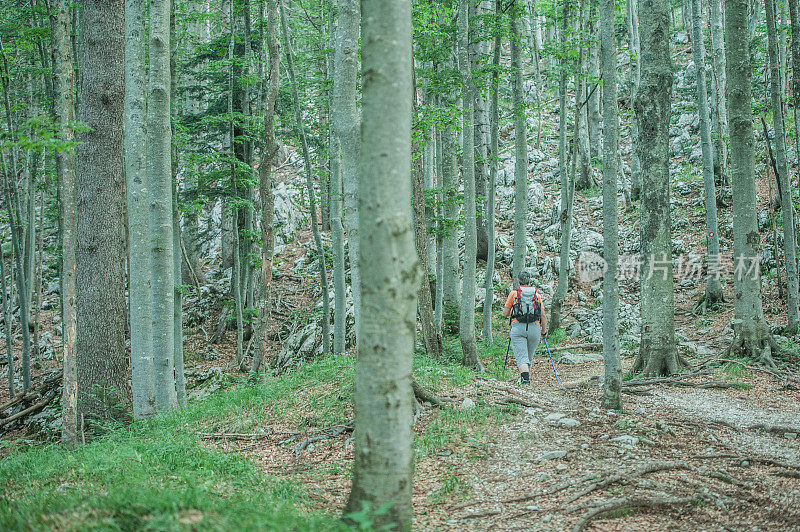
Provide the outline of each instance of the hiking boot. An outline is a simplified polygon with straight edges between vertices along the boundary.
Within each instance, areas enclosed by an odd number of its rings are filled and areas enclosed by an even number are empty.
[[[530,380],[528,379],[526,379],[522,376],[520,376],[518,382],[519,385],[525,386],[530,385]]]

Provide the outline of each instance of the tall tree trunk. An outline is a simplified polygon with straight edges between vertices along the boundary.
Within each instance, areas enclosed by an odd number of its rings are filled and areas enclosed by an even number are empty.
[[[145,6],[138,0],[127,0],[125,12],[125,93],[124,140],[129,252],[129,284],[133,412],[136,419],[156,413],[155,380],[153,350],[153,306],[151,245],[153,236],[151,232],[146,150],[147,138],[145,119],[146,98],[145,91],[146,77],[145,64]]]
[[[794,208],[788,174],[789,170],[786,149],[781,80],[781,71],[778,54],[775,0],[765,0],[768,43],[768,54],[770,74],[770,88],[774,128],[776,162],[781,204],[781,211],[783,219],[784,241],[784,250],[786,265],[788,318],[784,334],[793,335],[798,332],[799,311],[798,304],[798,286]]]
[[[603,228],[604,245],[603,254],[607,268],[603,278],[603,355],[605,371],[601,404],[603,408],[621,410],[621,365],[619,349],[619,335],[618,322],[619,298],[617,274],[618,268],[618,238],[617,177],[619,131],[616,80],[617,50],[614,34],[615,0],[602,0],[600,11],[600,52],[602,69],[603,99]]]
[[[363,279],[363,321],[359,334],[354,404],[355,412],[355,457],[352,486],[346,512],[362,511],[364,503],[375,509],[388,506],[387,512],[375,517],[374,526],[390,525],[392,529],[411,530],[413,451],[411,374],[419,268],[414,250],[411,223],[410,159],[411,143],[411,6],[409,0],[362,0],[362,56],[364,76],[362,94],[363,121],[359,189],[360,260]]]
[[[566,95],[567,80],[566,65],[562,65],[559,87],[561,113],[559,127],[559,170],[561,185],[561,198],[560,229],[561,233],[560,260],[557,286],[553,299],[549,318],[549,328],[553,330],[560,328],[561,314],[561,309],[567,295],[569,280],[569,253],[572,225],[573,200],[575,185],[574,179],[570,178],[568,167],[566,145]],[[575,131],[571,153],[574,162],[577,148],[577,129],[580,113],[578,106],[579,94],[577,90],[574,121]],[[569,3],[565,0],[562,15],[562,34],[561,38],[562,46],[566,43],[569,11]],[[578,86],[576,74],[576,90]]]
[[[274,198],[272,188],[272,165],[278,151],[278,146],[275,135],[275,108],[280,82],[280,43],[277,37],[278,11],[278,0],[267,0],[267,25],[266,38],[269,60],[269,83],[265,98],[264,113],[264,145],[259,168],[259,189],[261,200],[262,264],[263,284],[261,288],[256,333],[258,351],[254,357],[252,371],[256,373],[260,372],[266,358],[266,335],[271,305],[272,272],[274,248]]]
[[[76,369],[76,326],[75,287],[76,271],[75,170],[74,131],[70,125],[75,119],[73,97],[74,81],[72,49],[70,39],[72,30],[70,4],[67,0],[60,0],[49,6],[51,22],[54,75],[54,107],[57,123],[59,140],[70,148],[56,153],[56,164],[57,168],[62,262],[61,275],[62,309],[62,354],[63,368],[62,403],[62,441],[69,445],[77,444],[77,392]],[[9,361],[9,371],[13,374],[13,367]]]
[[[147,180],[150,203],[153,309],[153,361],[155,373],[155,388],[156,406],[159,411],[171,410],[177,406],[174,369],[174,285],[172,200],[170,99],[171,83],[170,52],[170,0],[151,0],[149,11],[149,60],[147,112],[147,156]]]
[[[527,195],[528,189],[527,168],[528,164],[527,145],[527,124],[524,103],[524,98],[522,60],[522,37],[519,18],[521,14],[520,6],[514,5],[510,11],[510,31],[512,63],[512,90],[513,94],[515,142],[515,179],[513,247],[513,262],[512,266],[513,280],[516,287],[519,273],[526,267],[527,247],[527,214],[528,202]]]
[[[795,148],[798,158],[800,158],[800,136],[799,132],[800,120],[798,116],[798,107],[800,107],[800,7],[797,0],[788,0],[791,26],[792,90],[793,115],[795,128]]]
[[[732,355],[752,357],[769,366],[774,366],[772,353],[777,347],[763,314],[759,261],[760,247],[756,212],[757,208],[754,168],[754,144],[751,103],[751,83],[752,65],[747,36],[747,5],[737,0],[725,0],[725,18],[726,88],[727,111],[730,129],[732,173],[734,251],[734,318],[732,323],[734,335],[729,351]]]
[[[494,300],[494,287],[493,278],[496,252],[495,245],[495,201],[497,168],[499,163],[498,145],[499,127],[499,68],[502,43],[502,34],[496,30],[495,35],[493,55],[493,69],[491,79],[491,87],[492,91],[490,109],[490,143],[489,162],[490,166],[487,199],[487,210],[488,250],[485,277],[485,295],[483,313],[483,336],[486,343],[491,345],[492,339],[492,307]],[[495,17],[499,20],[502,15],[502,0],[495,0]]]
[[[691,0],[692,22],[692,30],[693,36],[692,45],[696,70],[696,85],[698,112],[700,124],[700,130],[705,198],[708,264],[718,263],[720,257],[715,186],[709,112],[706,84],[705,51],[702,30],[702,12],[700,0]],[[716,307],[718,303],[723,301],[723,290],[718,275],[714,272],[714,268],[708,268],[708,274],[706,278],[706,289],[702,298],[701,306],[705,309],[710,309]]]
[[[488,240],[486,216],[486,197],[488,154],[488,121],[487,104],[484,91],[478,86],[473,88],[473,123],[474,145],[474,162],[476,201],[479,208],[476,208],[476,233],[477,245],[476,258],[486,260],[488,251]],[[475,38],[469,43],[469,56],[472,72],[479,71],[483,65],[486,40]],[[472,2],[469,8],[469,18],[475,35],[480,35],[487,28],[482,18],[476,16],[481,6],[482,0]]]
[[[336,25],[334,63],[333,104],[331,110],[331,119],[338,153],[331,155],[336,161],[337,175],[332,174],[331,221],[333,230],[334,254],[334,279],[337,315],[341,304],[341,315],[338,322],[335,316],[334,339],[334,353],[343,353],[345,348],[344,242],[344,234],[342,224],[342,190],[344,182],[353,182],[357,180],[358,134],[359,125],[356,101],[356,83],[358,64],[358,46],[360,15],[360,5],[358,0],[338,0],[336,5],[338,18]],[[336,270],[339,266],[341,270],[338,277]],[[351,255],[351,273],[354,260]]]
[[[588,100],[587,117],[588,129],[590,144],[590,159],[601,156],[600,119],[600,98],[601,90],[589,88],[590,94]],[[599,41],[596,39],[602,39],[598,32],[597,4],[597,0],[590,0],[589,21],[590,34],[589,53],[589,72],[590,86],[595,84],[600,77]]]
[[[462,350],[462,364],[483,371],[483,366],[477,355],[474,320],[475,310],[476,260],[477,243],[474,144],[473,107],[474,99],[472,77],[472,70],[469,57],[469,0],[460,0],[458,15],[458,59],[462,85],[463,127],[462,173],[464,186],[464,218],[465,230],[462,291],[459,328]]]
[[[630,33],[629,44],[631,56],[631,74],[633,78],[630,98],[632,102],[636,100],[641,76],[641,44],[640,40],[638,10],[636,0],[627,0],[629,33]],[[631,142],[632,146],[631,155],[631,201],[637,201],[641,198],[642,182],[642,166],[639,157],[640,127],[638,117],[634,114],[631,120]]]
[[[436,198],[436,209],[437,225],[436,230],[436,265],[435,270],[436,274],[434,310],[435,310],[435,321],[440,331],[442,330],[443,305],[444,297],[444,239],[442,227],[442,221],[444,218],[444,190],[443,137],[441,124],[437,124],[435,133],[436,139],[436,156],[435,154],[438,191]],[[435,100],[437,108],[441,108],[441,99],[438,95]]]
[[[182,239],[180,221],[178,189],[178,178],[179,158],[175,132],[177,120],[177,87],[178,83],[177,60],[177,44],[175,21],[175,0],[170,0],[170,20],[169,24],[170,32],[170,126],[171,140],[170,147],[171,159],[170,169],[172,200],[172,225],[173,231],[172,262],[174,286],[173,291],[174,296],[173,313],[173,336],[174,346],[173,350],[174,382],[176,393],[177,405],[182,408],[186,406],[186,384],[184,364],[183,335],[183,301],[181,287],[177,285],[181,277],[182,254],[181,245]]]
[[[287,62],[289,77],[292,90],[295,115],[295,127],[300,135],[304,164],[304,172],[306,176],[306,184],[310,207],[310,214],[313,236],[318,257],[319,271],[322,289],[323,311],[322,327],[323,331],[323,349],[325,353],[331,353],[330,336],[330,312],[328,280],[320,231],[317,221],[317,210],[316,199],[312,177],[311,161],[303,122],[295,73],[293,57],[290,45],[288,29],[286,21],[285,7],[282,7],[280,12],[285,54]]]
[[[711,37],[714,90],[716,107],[715,113],[717,134],[715,156],[715,166],[720,177],[720,182],[725,184],[724,176],[726,172],[727,160],[727,139],[729,135],[725,93],[726,93],[725,54],[723,32],[722,0],[710,0],[711,14],[711,28],[710,33]]]
[[[76,181],[77,220],[76,281],[77,331],[76,365],[79,414],[88,418],[119,419],[127,414],[129,399],[127,360],[125,341],[126,314],[125,287],[125,233],[124,210],[125,196],[123,148],[124,44],[124,0],[88,0],[82,3],[79,34],[80,42],[78,93],[80,97],[78,121],[88,126],[88,130],[78,135]]]
[[[459,329],[459,313],[460,303],[458,295],[459,276],[458,221],[459,212],[458,199],[458,162],[457,155],[458,149],[456,135],[449,123],[442,126],[442,181],[444,233],[442,244],[443,254],[442,320],[441,318],[443,334],[457,334]],[[449,98],[443,98],[445,108],[449,111],[453,109],[455,103]]]
[[[642,320],[642,336],[640,350],[633,369],[649,376],[676,373],[679,369],[674,333],[674,290],[673,286],[669,168],[669,128],[671,107],[670,100],[673,79],[669,45],[669,11],[665,0],[640,0],[641,78],[634,105],[636,119],[639,123],[639,142],[637,147],[642,167],[641,242],[642,256],[641,308]]]

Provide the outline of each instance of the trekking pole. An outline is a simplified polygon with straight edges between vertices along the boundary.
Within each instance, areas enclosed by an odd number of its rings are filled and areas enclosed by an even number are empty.
[[[503,367],[503,377],[505,377],[507,363],[510,349],[511,341],[511,339],[509,335],[509,339]]]
[[[560,389],[562,388],[560,382],[556,369],[553,358],[548,345],[546,338],[543,338],[554,372],[559,388]]]

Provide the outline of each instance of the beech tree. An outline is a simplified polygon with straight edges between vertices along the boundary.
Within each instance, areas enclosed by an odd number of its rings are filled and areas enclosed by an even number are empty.
[[[124,130],[125,169],[128,217],[131,348],[133,411],[136,418],[156,413],[155,380],[153,350],[153,308],[151,239],[150,202],[148,186],[145,115],[146,102],[145,85],[146,81],[145,60],[145,6],[139,0],[127,0],[125,12],[125,104]]]
[[[730,355],[754,358],[771,367],[775,365],[771,354],[777,347],[763,313],[759,262],[760,252],[760,240],[758,233],[754,165],[754,141],[752,121],[751,94],[752,62],[748,44],[747,5],[736,0],[725,0],[724,35],[726,60],[726,101],[730,132],[732,173],[734,257],[734,318],[732,322],[734,337],[729,349]]]
[[[363,314],[359,335],[354,399],[355,417],[355,455],[352,486],[346,512],[362,511],[364,504],[374,511],[386,505],[389,510],[375,516],[374,526],[388,525],[395,529],[411,530],[413,454],[411,364],[416,325],[416,295],[419,271],[412,235],[410,179],[412,63],[411,40],[411,5],[409,0],[362,0],[362,107],[361,152],[359,182],[359,224]]]
[[[702,170],[705,195],[707,256],[708,264],[718,263],[720,259],[720,252],[717,217],[716,190],[714,175],[711,132],[706,83],[705,52],[702,29],[702,12],[699,0],[692,0],[692,30],[693,38],[692,43],[696,72],[696,87],[702,157]],[[709,267],[708,272],[705,291],[698,302],[697,308],[704,310],[714,308],[724,300],[722,286],[714,267]]]
[[[528,187],[527,178],[528,157],[527,152],[527,123],[525,114],[523,80],[524,73],[522,69],[522,34],[520,26],[520,16],[522,12],[520,5],[516,4],[509,10],[512,71],[512,82],[515,142],[515,169],[514,220],[513,243],[514,250],[512,267],[513,281],[516,287],[519,272],[526,267],[525,263],[527,252],[527,209],[528,205],[527,192]]]
[[[639,142],[637,149],[642,168],[641,215],[641,297],[642,331],[640,350],[632,370],[651,376],[675,373],[679,370],[674,328],[674,297],[672,257],[669,163],[669,129],[671,106],[670,100],[673,78],[668,39],[663,38],[669,34],[669,11],[665,0],[640,0],[641,78],[633,105],[639,125]]]
[[[617,276],[618,268],[618,244],[617,173],[619,133],[616,75],[617,56],[616,41],[614,37],[615,0],[602,0],[600,8],[600,59],[603,89],[603,230],[604,243],[603,256],[607,266],[603,279],[603,356],[605,368],[602,401],[603,408],[621,410],[621,369],[618,322],[619,296]]]

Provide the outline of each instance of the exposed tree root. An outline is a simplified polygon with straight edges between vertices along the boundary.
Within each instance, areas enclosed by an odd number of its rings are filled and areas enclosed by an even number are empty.
[[[660,471],[683,470],[691,469],[685,461],[676,461],[674,462],[655,462],[647,464],[631,472],[611,475],[602,480],[592,484],[568,499],[564,504],[569,504],[586,495],[596,490],[601,489],[618,482],[625,483],[635,478],[651,473]]]
[[[701,365],[707,366],[714,362],[718,362],[736,364],[748,370],[764,373],[772,376],[780,380],[800,384],[800,380],[784,374],[776,370],[772,370],[757,366],[749,365],[737,360],[722,358],[712,358],[701,363]]]
[[[734,338],[726,353],[726,358],[745,358],[758,361],[768,368],[773,370],[777,369],[772,355],[779,349],[774,339],[767,323],[763,318],[748,318],[748,320],[734,319],[732,323]]]
[[[676,506],[690,504],[696,500],[696,497],[672,497],[664,495],[665,496],[646,498],[639,497],[631,498],[614,498],[606,501],[584,514],[572,528],[572,532],[582,532],[592,521],[607,513],[622,509],[656,508],[666,506]]]
[[[707,288],[700,297],[694,307],[692,312],[696,315],[704,315],[708,312],[718,309],[725,300],[721,291],[719,292],[709,291]]]
[[[436,407],[441,407],[447,399],[445,399],[434,394],[419,384],[416,379],[412,378],[412,386],[415,398],[421,403],[427,402]]]
[[[517,404],[526,407],[537,407],[541,408],[543,406],[541,404],[522,398],[510,395],[506,395],[495,401],[500,404]]]

